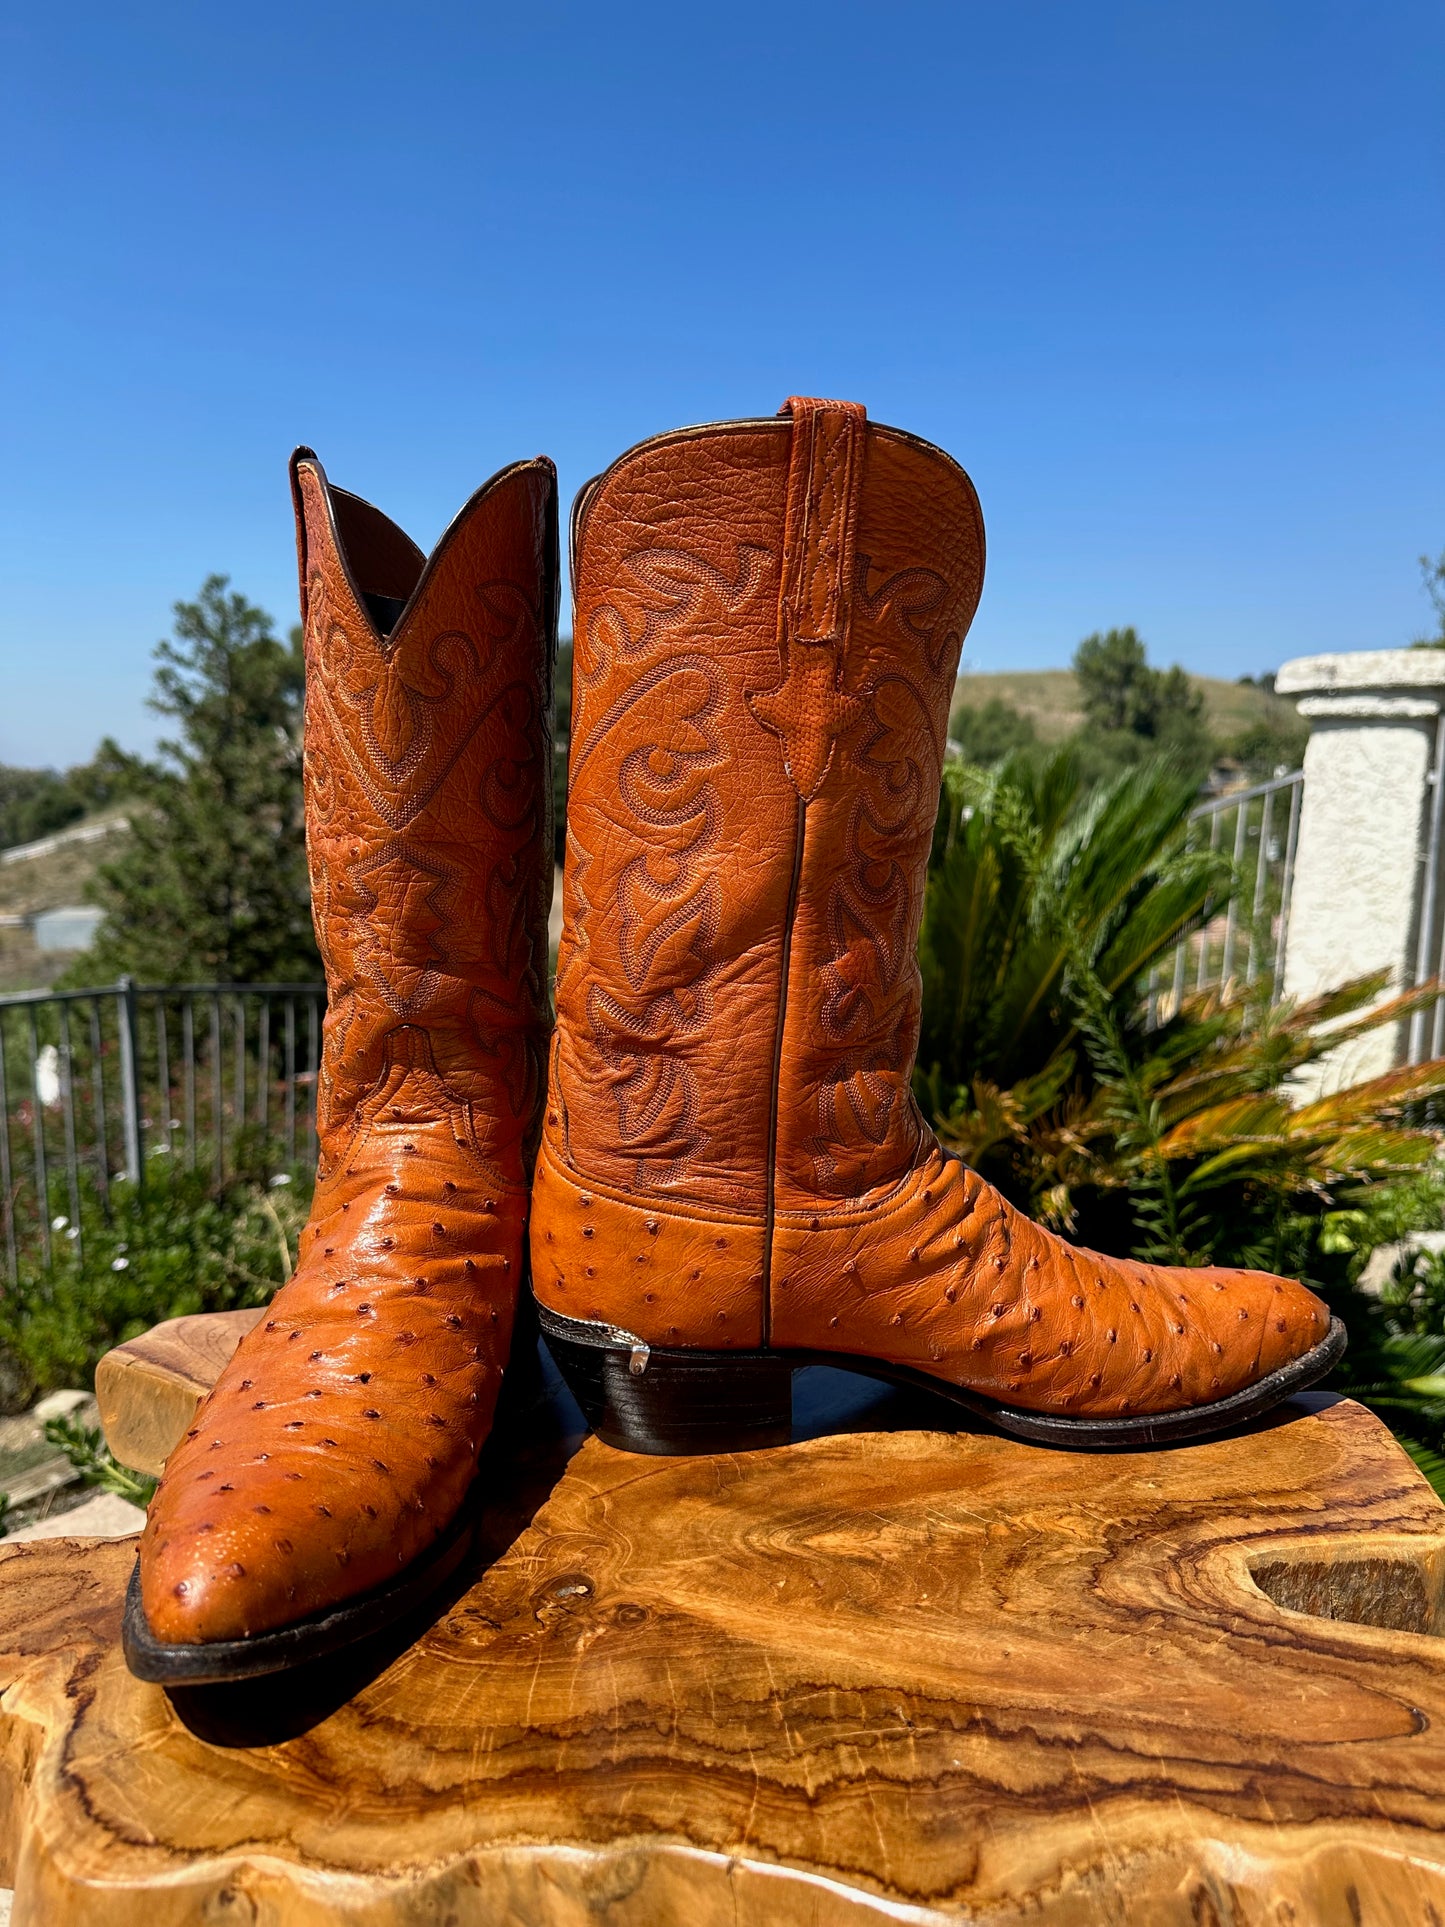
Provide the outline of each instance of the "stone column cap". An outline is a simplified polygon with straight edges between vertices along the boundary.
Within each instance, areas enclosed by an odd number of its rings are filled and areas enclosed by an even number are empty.
[[[1445,649],[1424,648],[1341,652],[1292,659],[1282,665],[1276,675],[1275,691],[1282,696],[1356,695],[1361,692],[1420,691],[1445,692]]]

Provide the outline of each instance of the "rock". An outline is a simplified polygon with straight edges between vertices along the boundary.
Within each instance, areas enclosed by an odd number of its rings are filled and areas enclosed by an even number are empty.
[[[41,1426],[54,1419],[71,1417],[90,1401],[92,1396],[88,1391],[68,1389],[52,1392],[37,1402],[33,1409],[33,1416]]]
[[[145,1512],[114,1493],[98,1493],[76,1507],[7,1534],[4,1544],[61,1538],[115,1539],[139,1532],[145,1524]]]
[[[1360,1276],[1360,1288],[1371,1295],[1379,1296],[1390,1280],[1397,1264],[1418,1252],[1438,1253],[1445,1252],[1445,1230],[1413,1232],[1396,1241],[1378,1246],[1371,1254]]]

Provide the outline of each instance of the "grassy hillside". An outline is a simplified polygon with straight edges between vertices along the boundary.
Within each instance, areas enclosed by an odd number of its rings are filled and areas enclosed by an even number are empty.
[[[123,819],[114,833],[92,841],[65,841],[61,831],[57,848],[0,865],[0,939],[0,991],[48,987],[72,961],[71,953],[39,953],[29,926],[11,920],[37,912],[84,903],[85,888],[98,865],[116,852],[116,833],[124,835]],[[107,820],[104,815],[90,820],[98,823]]]
[[[953,707],[980,707],[997,697],[1029,718],[1043,742],[1056,742],[1072,734],[1084,722],[1076,677],[1071,670],[964,673],[958,680]],[[1215,738],[1227,742],[1248,727],[1283,714],[1292,719],[1295,707],[1251,685],[1191,675],[1190,682],[1204,694],[1208,727]]]

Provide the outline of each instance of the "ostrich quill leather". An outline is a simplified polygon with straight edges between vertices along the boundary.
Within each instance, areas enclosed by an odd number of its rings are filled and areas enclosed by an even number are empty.
[[[555,472],[546,460],[519,463],[496,476],[466,505],[429,560],[379,510],[329,485],[317,459],[304,449],[292,460],[307,668],[304,771],[313,912],[329,990],[316,1112],[321,1167],[296,1271],[227,1367],[167,1466],[141,1542],[141,1600],[155,1636],[176,1643],[225,1640],[276,1629],[355,1598],[398,1574],[449,1526],[472,1482],[508,1356],[545,1067],[547,919],[552,877],[550,708],[557,582]]]
[[[779,417],[680,431],[635,447],[583,493],[574,516],[575,641],[568,838],[551,1085],[530,1230],[534,1289],[542,1305],[570,1318],[615,1326],[654,1347],[825,1351],[905,1364],[1010,1406],[1077,1417],[1155,1414],[1223,1399],[1312,1348],[1329,1330],[1325,1307],[1299,1283],[1254,1272],[1152,1267],[1079,1249],[1028,1220],[938,1144],[911,1096],[921,986],[914,957],[958,656],[982,588],[985,536],[969,477],[937,447],[869,421],[857,404],[794,399]]]

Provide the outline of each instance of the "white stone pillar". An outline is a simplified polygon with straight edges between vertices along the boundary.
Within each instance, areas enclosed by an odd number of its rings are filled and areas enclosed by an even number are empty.
[[[1293,997],[1312,997],[1364,972],[1388,969],[1392,992],[1416,981],[1435,785],[1431,782],[1445,701],[1445,650],[1381,650],[1292,659],[1277,672],[1276,691],[1293,698],[1310,727],[1285,958],[1284,989]],[[1310,1082],[1318,1089],[1333,1089],[1387,1070],[1407,1057],[1409,1025],[1378,1030],[1330,1055]],[[1428,930],[1426,975],[1434,974],[1438,936]],[[1438,924],[1439,888],[1433,921]]]

